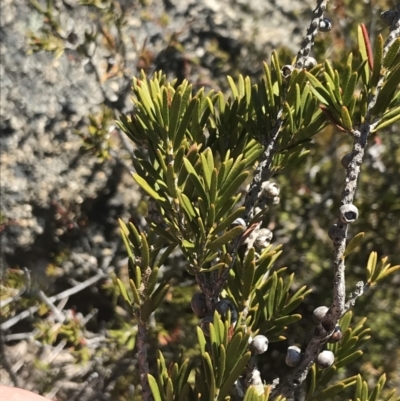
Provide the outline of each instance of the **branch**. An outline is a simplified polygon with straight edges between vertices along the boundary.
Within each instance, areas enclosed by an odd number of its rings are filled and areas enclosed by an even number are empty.
[[[148,379],[149,369],[147,351],[147,324],[139,316],[138,321],[137,346],[138,350],[137,354],[138,356],[139,372],[142,391],[143,401],[154,401],[152,394],[149,384]]]
[[[269,180],[271,176],[271,166],[275,152],[276,143],[283,124],[282,116],[283,110],[281,108],[277,114],[277,119],[272,130],[271,135],[262,135],[263,140],[262,144],[265,148],[251,183],[250,188],[246,195],[244,203],[245,209],[243,217],[246,227],[250,229],[250,222],[254,216],[254,211],[263,183]],[[317,0],[317,6],[313,12],[313,18],[296,59],[295,68],[303,68],[310,52],[319,29],[319,24],[329,0]],[[229,267],[223,270],[219,278],[217,272],[211,275],[213,283],[213,297],[217,298],[223,287],[229,275],[229,272],[236,260],[237,253],[243,236],[239,236],[233,243],[229,252],[232,257],[232,261]],[[263,201],[259,206],[264,209],[267,203]]]
[[[314,331],[311,339],[308,344],[303,358],[299,366],[279,385],[272,392],[273,397],[279,395],[286,397],[291,396],[302,384],[306,378],[311,367],[320,351],[329,338],[338,320],[350,307],[354,306],[356,299],[368,289],[369,285],[361,282],[357,283],[356,289],[350,296],[349,300],[345,303],[345,265],[343,256],[345,252],[348,229],[348,223],[343,223],[343,217],[339,217],[336,223],[330,229],[329,234],[334,244],[334,254],[333,258],[334,274],[333,303],[321,323]],[[360,170],[362,164],[368,137],[371,130],[371,113],[383,84],[385,77],[385,71],[381,71],[381,75],[376,92],[369,102],[364,122],[359,129],[352,132],[354,141],[349,163],[346,169],[345,184],[342,193],[341,205],[351,205],[355,197]],[[396,13],[392,14],[390,33],[384,47],[384,55],[386,54],[391,44],[400,34],[400,4],[398,4]]]

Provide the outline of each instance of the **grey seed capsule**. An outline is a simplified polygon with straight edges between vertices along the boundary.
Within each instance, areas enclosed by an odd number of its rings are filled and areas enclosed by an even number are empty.
[[[350,153],[345,155],[344,155],[342,159],[341,158],[341,163],[344,168],[347,169],[350,163],[352,156],[352,154]]]
[[[200,317],[204,317],[205,316],[207,312],[206,301],[204,293],[200,292],[198,292],[193,295],[191,302],[191,307],[196,316]]]
[[[320,306],[313,311],[313,319],[315,323],[315,324],[319,324],[322,320],[326,314],[328,312],[329,308],[325,306]]]
[[[344,238],[345,234],[345,229],[344,227],[340,227],[338,224],[334,224],[332,225],[331,225],[328,231],[328,235],[331,240],[335,242],[340,241]]]
[[[287,350],[287,352],[285,360],[286,364],[290,367],[296,367],[301,362],[302,358],[301,350],[299,347],[295,346],[289,346]]]
[[[215,304],[214,309],[214,310],[218,312],[223,320],[227,319],[228,311],[230,311],[231,317],[231,323],[235,323],[238,319],[238,315],[234,305],[230,300],[226,299],[222,299]]]

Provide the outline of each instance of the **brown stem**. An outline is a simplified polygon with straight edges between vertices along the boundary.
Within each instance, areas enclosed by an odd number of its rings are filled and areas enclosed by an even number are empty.
[[[137,344],[140,381],[142,389],[142,397],[143,401],[153,401],[154,399],[149,385],[148,378],[149,370],[147,348],[147,325],[139,316],[138,323]]]

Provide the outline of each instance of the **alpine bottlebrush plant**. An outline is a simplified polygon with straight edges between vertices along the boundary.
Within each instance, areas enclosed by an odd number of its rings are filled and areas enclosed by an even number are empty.
[[[324,15],[328,1],[319,0],[297,58],[289,65],[281,65],[277,53],[272,53],[270,63],[264,63],[264,77],[254,84],[249,78],[240,76],[237,82],[228,77],[231,93],[229,97],[220,92],[195,90],[189,82],[168,82],[166,76],[159,71],[150,78],[143,73],[133,80],[133,112],[120,118],[119,126],[134,143],[133,178],[148,198],[147,225],[120,221],[121,233],[129,258],[129,286],[118,280],[120,291],[137,321],[138,328],[136,341],[140,379],[144,400],[282,400],[287,399],[324,400],[345,399],[378,401],[385,381],[384,374],[372,391],[359,375],[344,378],[336,372],[362,356],[361,346],[371,337],[364,320],[352,324],[351,308],[366,290],[397,270],[400,266],[390,266],[385,258],[378,262],[376,253],[372,253],[366,268],[366,281],[358,283],[350,295],[346,297],[346,257],[356,251],[365,233],[351,234],[348,226],[364,216],[354,204],[357,185],[369,136],[400,120],[400,6],[382,14],[390,29],[386,40],[379,34],[372,49],[366,28],[362,24],[358,31],[358,55],[349,54],[345,68],[340,72],[327,60],[315,60],[310,55],[318,30],[329,31],[331,23]],[[286,339],[288,326],[295,324],[303,317],[295,311],[311,291],[306,285],[293,287],[295,276],[276,266],[284,247],[271,244],[274,232],[262,225],[272,206],[279,208],[280,194],[285,191],[272,180],[274,176],[294,168],[305,159],[310,141],[330,123],[348,135],[354,146],[343,164],[346,176],[336,221],[326,228],[334,250],[332,264],[333,275],[331,305],[314,317],[315,326],[302,347],[291,347],[287,373],[268,383],[263,378],[262,358],[272,344]],[[181,252],[187,272],[195,277],[200,293],[194,294],[191,307],[199,319],[197,333],[201,363],[197,365],[190,360],[166,361],[162,352],[158,354],[157,370],[149,367],[147,344],[150,317],[160,306],[168,292],[172,274],[163,275],[171,253]],[[389,394],[385,399],[395,399]]]

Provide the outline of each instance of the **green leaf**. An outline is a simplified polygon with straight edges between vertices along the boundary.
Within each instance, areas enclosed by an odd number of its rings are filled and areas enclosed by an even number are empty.
[[[391,73],[390,72],[387,78],[381,91],[379,92],[376,103],[373,109],[374,115],[379,115],[385,111],[391,101],[399,83],[400,83],[400,62]]]
[[[144,179],[136,173],[133,173],[132,175],[137,184],[151,197],[156,200],[161,201],[166,201],[166,199],[158,194],[154,189],[152,189],[145,179]]]
[[[190,177],[197,191],[199,196],[205,201],[208,201],[208,197],[205,188],[204,188],[199,176],[190,162],[187,158],[183,158],[183,161],[187,171],[188,171]]]
[[[170,286],[171,285],[165,284],[160,284],[157,288],[152,295],[151,300],[151,312],[155,311],[159,306],[164,299],[169,290]]]
[[[219,344],[219,350],[218,355],[219,353],[218,364],[217,377],[216,384],[217,388],[220,388],[222,384],[224,376],[225,371],[226,359],[226,353],[225,348],[223,344]]]
[[[325,401],[333,397],[339,393],[344,389],[345,385],[342,383],[337,383],[333,385],[320,392],[317,396],[314,396],[313,401]]]
[[[174,140],[173,148],[174,152],[181,146],[183,138],[184,138],[187,128],[188,129],[190,121],[192,117],[193,113],[196,103],[196,99],[192,98],[183,116],[176,133]]]
[[[393,117],[388,117],[388,115],[392,115],[392,112],[386,113],[379,123],[375,128],[371,130],[371,132],[375,132],[382,129],[394,124],[396,121],[400,120],[400,107],[399,107],[394,110],[393,111]]]
[[[308,386],[306,395],[305,399],[307,400],[311,400],[313,395],[314,395],[316,388],[316,379],[317,371],[316,366],[314,363],[311,368],[307,377]]]
[[[274,325],[285,326],[292,324],[302,319],[302,315],[298,314],[293,314],[295,315],[283,316],[281,317],[273,320],[272,322]]]
[[[347,356],[342,359],[335,364],[336,368],[338,369],[342,367],[346,366],[353,362],[360,357],[363,353],[363,351],[359,350],[358,350]]]
[[[369,74],[369,68],[367,64],[368,59],[368,53],[369,41],[365,26],[362,23],[358,28],[358,48],[361,58],[361,59],[364,63],[361,64],[361,70],[360,68],[362,82],[366,85],[368,84]]]
[[[276,272],[275,271],[272,275],[271,280],[271,285],[270,290],[268,294],[268,301],[267,306],[268,316],[269,320],[274,315],[275,309],[275,295],[278,281],[278,277]]]
[[[154,267],[151,272],[149,276],[148,281],[146,287],[146,292],[148,296],[152,293],[154,289],[156,284],[157,284],[158,272],[159,271],[158,267]]]
[[[341,116],[343,123],[344,128],[351,132],[353,130],[353,126],[352,121],[350,115],[346,106],[342,106],[341,111]]]
[[[196,217],[197,217],[197,213],[195,211],[191,202],[187,196],[183,193],[179,193],[178,191],[178,197],[180,205],[184,210],[189,220],[191,220]]]
[[[349,255],[353,252],[354,252],[356,248],[360,245],[365,234],[364,232],[361,232],[354,236],[347,246],[344,253],[342,257],[343,259]]]
[[[369,283],[374,275],[375,269],[376,269],[377,259],[377,253],[375,252],[371,252],[367,263],[367,283]]]
[[[141,304],[140,296],[134,281],[131,279],[130,278],[129,283],[133,294],[133,298],[136,304],[139,305]]]
[[[146,236],[143,232],[140,233],[141,239],[141,245],[142,243],[141,252],[141,256],[142,260],[141,265],[143,269],[148,269],[146,268],[150,266],[150,251]]]
[[[238,208],[230,214],[230,215],[223,219],[223,221],[217,225],[217,227],[212,231],[215,233],[219,233],[229,227],[235,220],[243,215],[245,208],[244,206]]]
[[[396,58],[399,54],[400,46],[400,39],[398,36],[391,45],[385,57],[384,57],[382,65],[386,68],[391,68]]]
[[[349,79],[349,80],[345,88],[344,87],[344,92],[342,97],[344,106],[348,106],[350,103],[353,96],[358,79],[358,75],[357,72],[354,72]]]
[[[227,78],[230,88],[232,92],[233,98],[239,98],[239,94],[236,86],[232,77],[228,75]]]
[[[154,401],[162,401],[162,400],[156,380],[152,375],[148,374],[147,376],[148,378],[148,382],[154,398]]]
[[[244,231],[244,227],[240,226],[236,226],[221,236],[217,238],[208,244],[207,245],[207,249],[212,250],[217,250],[221,248],[222,246],[227,244],[234,240],[237,237]]]
[[[372,87],[376,87],[379,80],[381,69],[382,68],[383,50],[384,42],[382,34],[379,34],[376,38],[375,44],[374,55],[374,62],[372,75],[370,83]]]
[[[170,196],[175,199],[177,198],[177,189],[175,181],[175,177],[174,168],[172,164],[170,162],[167,167],[167,171],[166,178],[168,188]]]
[[[132,306],[132,302],[128,294],[124,285],[121,281],[121,280],[117,278],[117,283],[120,290],[120,292],[125,301],[131,306]]]
[[[251,352],[248,352],[245,354],[238,360],[236,365],[230,373],[226,380],[222,386],[218,395],[218,400],[220,401],[224,401],[226,396],[228,395],[233,386],[235,382],[239,377],[242,373],[246,366],[251,356]]]
[[[210,357],[210,356],[207,352],[203,354],[202,355],[202,361],[204,372],[205,373],[208,386],[208,393],[209,397],[207,398],[211,401],[214,401],[216,387],[215,382],[215,378],[212,363]]]
[[[245,258],[243,265],[243,276],[242,280],[243,282],[241,291],[242,293],[242,298],[244,302],[248,299],[252,289],[255,272],[255,248],[250,248]]]
[[[200,350],[202,355],[206,352],[207,346],[207,342],[202,329],[198,326],[197,327],[197,332],[199,344],[200,346]]]
[[[226,191],[220,191],[221,195],[217,199],[216,210],[219,211],[224,206],[227,201],[239,191],[240,187],[249,175],[249,171],[244,171],[238,175],[230,182],[230,186],[229,186],[224,190]]]

